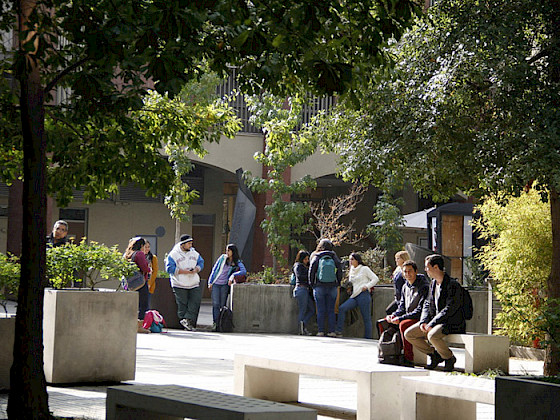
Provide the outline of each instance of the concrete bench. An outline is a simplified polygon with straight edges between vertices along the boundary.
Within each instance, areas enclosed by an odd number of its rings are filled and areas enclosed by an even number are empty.
[[[355,360],[351,356],[345,359],[334,359],[330,356],[298,354],[297,358],[284,355],[270,356],[266,357],[243,354],[236,354],[234,360],[234,392],[239,395],[276,401],[289,402],[297,402],[299,394],[299,375],[306,375],[317,376],[333,379],[357,382],[357,420],[383,419],[392,420],[400,416],[401,408],[401,376],[424,376],[429,373],[425,370],[389,365],[378,364],[376,350],[372,348],[370,362]]]
[[[495,397],[495,380],[459,375],[447,375],[439,373],[434,373],[430,376],[418,377],[402,377],[402,390],[403,400],[401,416],[401,420],[427,420],[452,418],[454,420],[471,420],[476,419],[476,402],[494,405]]]
[[[445,337],[445,341],[452,347],[458,345],[464,345],[465,351],[465,372],[470,373],[477,373],[489,369],[499,369],[505,373],[509,373],[509,338],[504,336],[470,333],[463,334],[450,334]],[[415,363],[426,364],[427,360],[427,356],[415,349],[414,354],[414,359]]]
[[[214,420],[218,419],[237,420],[251,420],[255,419],[270,420],[298,419],[308,420],[317,419],[317,412],[311,409],[284,404],[206,390],[174,385],[122,385],[107,388],[106,411],[106,420],[175,420],[187,418]]]

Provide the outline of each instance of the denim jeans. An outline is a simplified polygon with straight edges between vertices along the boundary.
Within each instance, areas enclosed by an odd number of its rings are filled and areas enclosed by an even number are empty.
[[[317,307],[317,315],[318,331],[325,333],[325,319],[327,322],[327,333],[334,332],[335,328],[335,306],[337,295],[337,287],[328,287],[319,285],[314,288],[313,292]]]
[[[362,291],[359,295],[354,298],[350,298],[343,303],[339,308],[338,318],[336,331],[341,332],[343,330],[346,312],[358,306],[364,321],[365,331],[363,336],[367,339],[372,339],[371,301],[372,301],[369,291]]]
[[[315,311],[315,304],[307,287],[296,287],[293,292],[293,297],[297,300],[299,313],[298,314],[298,322],[302,322],[307,323],[312,316],[314,315]]]
[[[211,295],[213,311],[213,322],[217,323],[219,316],[220,308],[226,305],[228,295],[230,286],[227,284],[219,285],[215,284],[212,286]]]

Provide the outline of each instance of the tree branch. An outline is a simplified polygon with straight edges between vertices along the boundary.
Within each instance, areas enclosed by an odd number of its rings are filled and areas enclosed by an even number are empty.
[[[44,90],[44,94],[48,94],[57,84],[63,77],[79,67],[83,64],[88,61],[87,57],[82,59],[69,66],[63,70],[52,80],[45,86]]]

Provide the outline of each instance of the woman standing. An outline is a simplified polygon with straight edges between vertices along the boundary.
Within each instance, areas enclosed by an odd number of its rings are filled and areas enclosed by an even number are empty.
[[[365,327],[364,338],[368,339],[372,339],[371,305],[372,301],[370,291],[379,280],[377,276],[368,266],[364,265],[361,255],[356,253],[352,253],[349,258],[350,265],[349,280],[353,287],[352,294],[339,308],[338,318],[336,332],[336,337],[342,337],[342,332],[345,320],[346,312],[358,306],[363,318]]]
[[[293,293],[294,298],[296,298],[298,305],[298,335],[311,335],[306,328],[306,324],[315,312],[315,305],[311,294],[312,292],[308,281],[309,261],[309,253],[304,250],[300,250],[297,255],[292,270],[295,277],[296,284]]]
[[[139,270],[144,276],[146,282],[138,291],[139,295],[138,318],[138,327],[137,331],[140,333],[149,333],[150,331],[142,327],[145,313],[148,309],[148,305],[149,293],[147,280],[150,273],[150,268],[145,255],[145,240],[139,236],[134,238],[130,239],[127,249],[124,254],[124,258],[136,264]]]
[[[148,308],[151,309],[151,297],[155,291],[156,285],[156,280],[159,268],[157,256],[151,252],[151,246],[150,242],[146,240],[145,248],[144,249],[145,255],[149,265],[150,269],[150,274],[148,280],[148,288],[149,292],[148,299]]]
[[[208,287],[211,291],[211,295],[213,311],[213,331],[217,331],[217,326],[220,310],[226,303],[230,285],[235,282],[236,278],[240,278],[247,275],[246,269],[239,256],[238,247],[234,244],[228,244],[226,247],[226,253],[221,255],[216,261],[212,269],[208,282]]]
[[[317,336],[325,336],[325,321],[327,321],[327,335],[331,337],[335,337],[335,306],[337,295],[337,290],[342,278],[342,267],[340,259],[333,251],[333,243],[327,239],[321,239],[311,257],[309,273],[309,283],[313,289],[313,295],[315,299],[317,307],[317,315],[318,331]]]
[[[392,280],[394,288],[394,299],[392,303],[387,306],[386,311],[387,315],[391,314],[397,310],[401,298],[402,292],[402,288],[405,282],[402,271],[402,267],[405,261],[411,260],[407,251],[400,251],[395,254],[395,259],[396,267],[392,275]]]

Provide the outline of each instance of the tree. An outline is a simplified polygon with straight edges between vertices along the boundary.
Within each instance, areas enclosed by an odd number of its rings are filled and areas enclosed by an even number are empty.
[[[42,354],[42,317],[45,264],[45,217],[47,182],[55,188],[51,191],[62,204],[72,187],[86,187],[85,200],[92,200],[110,193],[120,182],[149,180],[152,173],[170,183],[174,174],[159,153],[159,144],[137,142],[126,135],[131,125],[129,114],[142,108],[148,82],[161,94],[177,95],[184,83],[199,75],[201,61],[208,60],[211,69],[223,74],[230,65],[238,66],[246,84],[256,89],[267,88],[272,91],[289,91],[294,85],[329,93],[349,91],[355,81],[368,75],[363,70],[373,60],[384,62],[380,47],[391,37],[401,35],[415,8],[410,0],[397,0],[391,4],[361,0],[332,1],[313,4],[306,2],[219,0],[211,2],[197,2],[102,0],[19,0],[12,2],[0,0],[0,31],[9,32],[17,21],[17,39],[15,51],[7,52],[2,43],[2,73],[8,75],[11,83],[2,86],[0,124],[19,119],[22,125],[7,133],[22,161],[18,171],[15,163],[5,168],[2,161],[2,174],[23,177],[24,224],[14,359],[8,413],[10,418],[34,419],[49,418]],[[69,96],[66,101],[53,102],[55,89],[63,89]],[[51,175],[47,178],[47,150]],[[0,158],[11,156],[3,151]],[[149,186],[148,193],[157,192]]]
[[[554,303],[560,296],[560,164],[558,125],[560,118],[560,11],[558,2],[515,0],[488,2],[469,0],[454,0],[437,3],[389,53],[394,55],[395,69],[390,74],[378,75],[380,83],[365,90],[363,99],[364,109],[339,116],[351,130],[342,138],[331,137],[340,142],[343,173],[349,178],[369,181],[381,186],[387,182],[400,187],[408,181],[416,190],[440,200],[451,196],[459,189],[476,196],[483,191],[498,191],[519,194],[526,185],[538,181],[537,188],[549,192],[553,248],[553,255],[546,285],[546,296]],[[552,342],[546,349],[545,374],[557,374],[560,369],[560,348]]]
[[[342,196],[338,196],[328,200],[324,200],[319,203],[310,205],[311,213],[314,218],[314,225],[315,229],[309,229],[318,239],[325,238],[329,238],[335,247],[345,243],[352,244],[356,244],[365,238],[364,232],[356,233],[355,225],[355,219],[346,224],[341,221],[341,218],[348,215],[354,211],[359,203],[363,200],[367,187],[356,183],[351,188],[347,194]],[[316,232],[320,233],[317,236]]]
[[[245,174],[250,189],[259,193],[271,192],[271,203],[265,206],[267,217],[260,225],[267,236],[267,243],[273,257],[273,273],[277,273],[277,261],[285,262],[283,246],[288,245],[296,247],[302,246],[293,236],[309,231],[310,226],[305,217],[311,209],[307,203],[291,201],[291,194],[302,193],[308,189],[316,188],[316,182],[308,175],[299,180],[292,182],[285,179],[287,169],[304,161],[316,151],[316,142],[308,140],[305,134],[307,127],[300,132],[295,131],[301,122],[303,99],[298,96],[285,100],[263,92],[260,96],[247,97],[252,124],[263,129],[265,136],[265,152],[255,154],[255,159],[266,168],[266,177],[254,177],[248,170]]]

